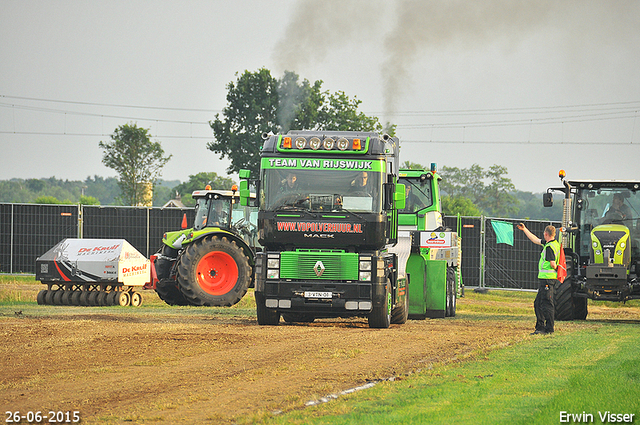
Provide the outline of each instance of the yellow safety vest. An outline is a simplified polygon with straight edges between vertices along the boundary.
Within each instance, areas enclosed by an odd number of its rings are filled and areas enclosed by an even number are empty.
[[[560,248],[560,244],[557,240],[553,240],[544,245],[544,246],[540,256],[539,264],[539,268],[538,279],[557,279],[557,271],[551,267],[550,262],[545,259],[547,245],[551,247],[554,253],[556,265],[557,265],[559,256]]]

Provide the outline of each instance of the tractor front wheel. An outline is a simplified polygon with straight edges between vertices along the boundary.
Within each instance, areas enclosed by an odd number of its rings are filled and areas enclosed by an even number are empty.
[[[206,306],[230,306],[235,304],[246,294],[250,281],[251,268],[247,257],[241,248],[235,242],[223,236],[212,235],[195,241],[186,248],[179,260],[178,269],[178,282],[180,290],[188,302],[193,305]]]

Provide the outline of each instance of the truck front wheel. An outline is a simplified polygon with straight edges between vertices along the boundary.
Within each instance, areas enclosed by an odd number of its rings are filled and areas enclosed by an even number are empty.
[[[280,320],[281,314],[277,310],[266,308],[266,301],[264,295],[256,292],[255,295],[256,306],[257,316],[257,320],[259,325],[278,325]]]
[[[214,235],[205,237],[194,242],[186,248],[179,260],[178,269],[178,282],[180,286],[180,290],[190,304],[202,306],[230,306],[235,304],[246,294],[250,281],[251,268],[247,257],[242,250],[235,242],[223,236]]]
[[[383,297],[380,302],[374,301],[372,312],[368,316],[368,323],[370,328],[389,328],[391,320],[391,302],[390,283],[388,279],[386,283],[383,287]]]

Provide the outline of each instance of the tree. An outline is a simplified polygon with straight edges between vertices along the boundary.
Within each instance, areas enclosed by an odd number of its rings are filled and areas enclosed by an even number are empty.
[[[257,175],[260,165],[259,152],[263,142],[260,136],[263,132],[277,132],[278,126],[277,115],[278,107],[277,80],[271,76],[271,72],[263,68],[254,73],[246,71],[237,79],[236,83],[230,82],[227,86],[227,106],[223,109],[224,121],[216,114],[214,121],[209,122],[214,134],[215,140],[208,143],[207,148],[216,153],[220,154],[221,158],[228,157],[231,161],[228,172],[237,172],[241,169],[250,169],[253,175]]]
[[[114,169],[119,175],[118,185],[121,191],[121,199],[124,205],[138,205],[150,203],[147,193],[152,189],[161,173],[162,168],[170,159],[172,155],[164,157],[164,151],[159,142],[151,142],[148,129],[138,128],[136,124],[126,124],[117,128],[111,136],[111,141],[107,142],[100,141],[98,146],[104,150],[102,162],[108,167]]]
[[[426,170],[429,168],[426,168],[422,165],[418,163],[414,163],[407,160],[403,162],[400,166],[401,169],[420,170]]]
[[[261,133],[284,133],[291,129],[376,131],[380,132],[385,130],[376,117],[369,117],[357,110],[361,102],[357,99],[351,99],[343,92],[331,94],[327,91],[321,91],[322,81],[317,81],[312,84],[306,79],[300,82],[297,74],[287,70],[280,81],[273,77],[269,70],[262,68],[254,73],[246,71],[233,82],[228,83],[227,105],[222,112],[223,118],[218,113],[210,123],[215,140],[207,144],[208,149],[232,160],[227,172],[237,172],[241,169],[248,169],[256,176],[260,167],[259,153],[263,143]],[[395,134],[395,126],[387,123],[385,131],[391,135]]]
[[[460,196],[444,196],[440,199],[442,200],[443,215],[455,215],[460,214],[461,216],[465,216],[469,217],[474,216],[480,216],[481,214],[480,210],[467,198]]]
[[[189,181],[183,183],[173,188],[174,192],[180,194],[182,202],[186,206],[194,206],[195,202],[190,195],[196,190],[200,190],[204,189],[206,185],[210,185],[212,189],[230,190],[235,182],[232,179],[219,176],[214,172],[201,172],[197,174],[189,176]]]
[[[470,168],[442,167],[440,174],[443,179],[440,185],[442,191],[447,195],[454,198],[461,197],[469,199],[483,214],[496,216],[507,217],[518,210],[518,199],[511,194],[515,191],[515,187],[510,178],[505,176],[508,172],[505,166],[493,165],[487,170],[477,164],[473,164]]]

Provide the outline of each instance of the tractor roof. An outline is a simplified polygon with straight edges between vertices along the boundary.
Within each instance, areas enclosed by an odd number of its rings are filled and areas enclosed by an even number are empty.
[[[192,193],[192,198],[200,198],[209,196],[217,198],[230,198],[234,197],[239,198],[239,191],[224,190],[212,189],[208,190],[204,189],[202,190],[197,190]],[[250,197],[255,199],[255,193],[251,193]]]
[[[626,188],[632,190],[636,190],[640,188],[640,180],[633,181],[631,180],[568,180],[569,184],[573,187],[582,189],[617,188]]]

